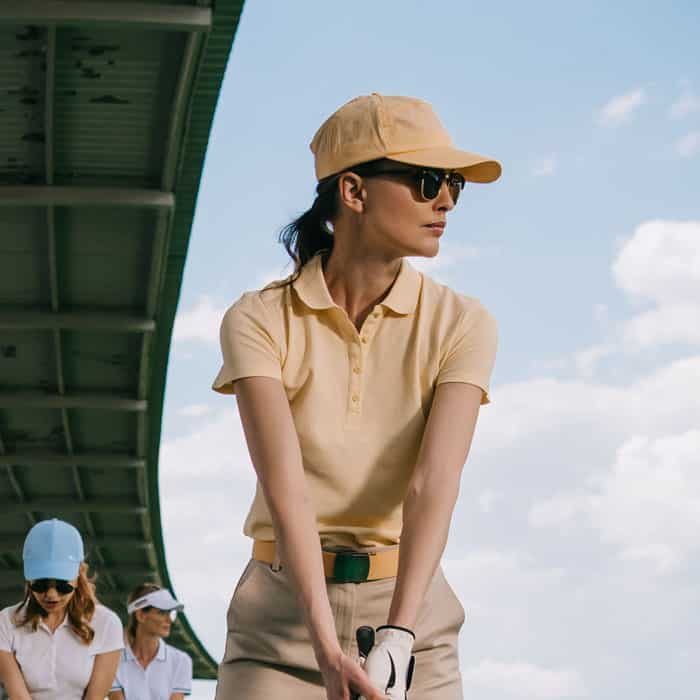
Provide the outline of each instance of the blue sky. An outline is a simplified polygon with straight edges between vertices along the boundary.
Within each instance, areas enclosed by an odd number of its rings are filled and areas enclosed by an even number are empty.
[[[319,123],[349,98],[374,91],[423,97],[432,103],[458,145],[501,159],[505,174],[494,186],[471,185],[450,217],[439,257],[418,267],[458,291],[479,298],[499,320],[500,342],[491,405],[484,409],[464,478],[444,566],[469,615],[461,640],[466,692],[486,699],[584,697],[691,698],[696,684],[698,607],[700,387],[700,82],[697,41],[700,31],[700,10],[695,3],[442,3],[432,9],[422,2],[276,3],[251,0],[245,7],[217,107],[195,218],[170,361],[160,468],[166,545],[174,587],[187,604],[194,627],[217,658],[223,650],[225,608],[249,549],[240,529],[255,485],[233,401],[208,389],[219,365],[218,326],[222,312],[244,292],[290,271],[276,232],[312,202],[314,182],[309,142]],[[212,687],[201,683],[197,697],[211,697]],[[211,577],[211,590],[202,590],[202,569]]]

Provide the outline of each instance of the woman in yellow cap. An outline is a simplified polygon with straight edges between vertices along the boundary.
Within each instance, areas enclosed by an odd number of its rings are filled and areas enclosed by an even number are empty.
[[[219,670],[217,700],[285,698],[311,700],[346,700],[354,693],[368,699],[405,698],[409,687],[412,700],[459,700],[462,696],[457,644],[465,613],[439,566],[480,406],[486,402],[496,347],[496,323],[478,300],[457,293],[413,269],[406,256],[437,256],[448,218],[466,182],[491,182],[500,176],[500,165],[492,159],[457,149],[428,103],[412,98],[374,94],[347,102],[322,125],[311,143],[319,186],[313,206],[283,231],[281,238],[296,267],[291,277],[245,294],[227,310],[220,327],[223,365],[212,386],[218,392],[235,395],[259,485],[243,531],[254,540],[252,557],[239,582],[229,608],[226,651]]]

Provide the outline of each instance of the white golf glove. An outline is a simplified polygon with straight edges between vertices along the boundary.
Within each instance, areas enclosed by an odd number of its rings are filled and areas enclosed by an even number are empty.
[[[410,687],[415,660],[411,654],[415,636],[409,629],[387,625],[377,628],[375,636],[374,645],[370,651],[364,664],[364,668],[374,686],[380,690],[393,700],[406,700],[407,692]],[[359,700],[365,700],[363,695]]]

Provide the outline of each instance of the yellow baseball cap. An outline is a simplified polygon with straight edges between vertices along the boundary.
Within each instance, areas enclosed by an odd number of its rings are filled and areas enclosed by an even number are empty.
[[[501,174],[501,164],[489,157],[457,149],[429,103],[415,98],[400,96],[387,96],[374,93],[370,95],[357,97],[341,107],[324,122],[313,137],[310,147],[314,155],[316,177],[320,180],[362,163],[384,158],[408,164],[457,171],[468,181],[484,183],[495,181]]]

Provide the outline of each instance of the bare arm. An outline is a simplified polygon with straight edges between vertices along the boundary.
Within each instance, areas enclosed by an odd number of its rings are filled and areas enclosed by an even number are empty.
[[[342,654],[327,593],[315,513],[307,490],[300,447],[287,397],[281,381],[267,377],[248,377],[236,381],[235,386],[240,414],[249,451],[271,515],[281,559],[296,591],[310,634],[315,654],[324,677],[328,698],[344,698],[348,681],[370,700],[383,697],[375,691],[359,666]]]
[[[114,680],[119,664],[121,650],[116,650],[96,655],[91,676],[84,696],[84,700],[103,700],[108,694]]]
[[[185,694],[181,692],[175,692],[177,693],[172,693],[169,700],[184,700],[185,696]]]
[[[437,387],[412,478],[404,501],[399,570],[388,621],[392,625],[413,629],[425,594],[443,553],[458,492],[462,470],[471,445],[482,396],[481,389],[471,384],[447,382]]]
[[[109,692],[108,696],[109,700],[125,700],[124,692],[121,690],[114,690]]]
[[[6,651],[0,651],[0,680],[4,686],[10,700],[32,700],[28,690],[20,668],[13,653]]]

